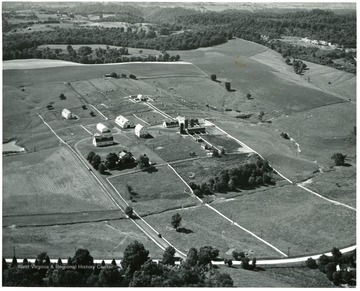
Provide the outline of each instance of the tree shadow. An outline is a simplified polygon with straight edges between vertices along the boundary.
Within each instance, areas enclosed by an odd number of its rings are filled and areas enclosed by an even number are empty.
[[[217,80],[213,80],[216,82],[221,83],[221,81]]]
[[[181,228],[177,228],[177,230],[176,231],[181,233],[190,234],[188,233],[193,233],[193,231],[189,229],[183,227]]]
[[[237,90],[235,89],[230,89],[226,91],[232,92],[235,92]]]
[[[155,167],[152,166],[148,167],[142,170],[145,172],[149,173],[153,173],[158,172],[158,169]]]
[[[142,138],[146,139],[153,139],[154,138],[151,134],[148,134]]]
[[[351,167],[353,165],[350,164],[345,162],[342,166],[347,167]]]
[[[107,171],[105,171],[102,175],[110,176],[113,174],[111,173]]]

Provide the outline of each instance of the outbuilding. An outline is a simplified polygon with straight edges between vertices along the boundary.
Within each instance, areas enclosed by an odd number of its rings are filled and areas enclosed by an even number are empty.
[[[102,123],[98,123],[96,127],[99,132],[104,133],[109,133],[111,132],[109,128],[103,124]]]
[[[139,137],[144,137],[148,136],[148,132],[147,128],[140,124],[137,124],[135,128],[135,135]]]
[[[125,117],[121,115],[120,114],[117,118],[116,116],[115,123],[122,128],[130,128],[134,127],[134,123]]]
[[[96,133],[93,137],[93,142],[94,146],[99,147],[99,146],[110,145],[114,143],[114,140],[113,136],[105,136],[101,134]]]
[[[179,122],[178,120],[174,120],[166,119],[168,120],[164,120],[163,123],[163,127],[168,128],[178,127],[179,126]]]
[[[65,108],[64,110],[63,108],[62,115],[65,119],[73,119],[77,117],[74,115],[74,113],[73,115],[71,111]]]

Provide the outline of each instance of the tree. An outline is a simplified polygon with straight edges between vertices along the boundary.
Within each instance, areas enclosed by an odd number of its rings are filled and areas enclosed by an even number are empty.
[[[3,271],[7,269],[8,269],[8,265],[4,257],[3,256],[2,265],[2,271]]]
[[[126,206],[125,210],[125,214],[130,218],[132,217],[133,213],[133,208],[130,206]]]
[[[107,168],[112,169],[116,167],[117,163],[119,160],[119,158],[117,154],[115,153],[109,153],[106,157],[106,159],[105,164]]]
[[[129,74],[129,78],[134,79],[138,78],[133,74]]]
[[[241,259],[241,267],[244,269],[249,270],[250,268],[250,263],[249,265],[250,259],[247,257],[245,257]]]
[[[63,264],[61,258],[59,258],[57,262],[57,265],[62,266]]]
[[[210,77],[212,81],[216,81],[217,77],[216,74],[211,74]]]
[[[198,253],[196,249],[194,248],[190,248],[188,253],[187,256],[186,263],[190,266],[195,266],[197,264],[198,260]]]
[[[138,242],[139,241],[134,241],[134,242],[128,245],[125,250],[121,264],[122,268],[126,271],[127,277],[131,278],[135,271],[139,270],[144,263],[148,260],[149,251],[145,249],[144,245]]]
[[[17,259],[14,255],[12,261],[12,262],[10,266],[12,268],[16,268],[18,264]]]
[[[166,265],[170,265],[174,266],[175,264],[175,249],[171,246],[170,246],[166,248],[163,254],[162,261],[162,263]]]
[[[330,158],[334,160],[335,164],[335,166],[344,166],[345,162],[346,155],[344,155],[340,153],[336,153]]]
[[[338,248],[334,247],[333,248],[331,252],[333,256],[333,259],[336,264],[339,263],[340,263],[340,262],[342,255],[341,251]]]
[[[89,152],[87,156],[87,160],[91,163],[93,158],[95,155],[96,154],[92,151],[90,152]]]
[[[258,118],[262,123],[263,121],[263,116],[265,115],[264,111],[261,111],[258,117]]]
[[[171,219],[171,224],[176,230],[177,231],[179,226],[180,226],[182,218],[181,217],[179,213],[177,213],[173,215]]]
[[[216,259],[219,254],[219,250],[210,246],[204,246],[199,249],[198,257],[198,261],[199,265],[206,265],[211,263],[211,261]]]
[[[316,262],[317,261],[311,258],[309,258],[306,262],[306,266],[311,269],[316,269],[318,266]]]
[[[333,275],[336,270],[336,264],[333,262],[329,262],[325,267],[325,272],[329,280],[332,280],[333,279]]]
[[[71,260],[72,265],[93,265],[93,257],[92,257],[87,249],[77,249],[74,256]]]
[[[65,100],[66,98],[64,94],[62,92],[59,96],[59,97],[61,100]]]
[[[92,48],[88,46],[83,46],[78,49],[78,54],[82,56],[86,56],[92,53]]]
[[[99,168],[100,163],[101,165],[101,157],[99,155],[95,154],[91,161],[91,163],[94,168],[94,169],[98,170]]]
[[[233,263],[232,259],[224,259],[224,264],[229,266],[230,268],[233,264]]]
[[[240,252],[234,251],[233,250],[232,255],[234,259],[234,260],[239,261],[243,259],[241,258],[245,258],[245,254],[244,252]]]
[[[141,169],[149,167],[149,159],[146,154],[141,155],[138,159],[137,162],[140,168]]]
[[[100,174],[105,174],[106,170],[106,165],[105,167],[104,163],[100,163],[99,167],[98,165],[98,170]]]
[[[225,82],[225,87],[227,91],[230,91],[231,89],[231,83],[229,82]]]
[[[251,94],[249,93],[247,93],[246,98],[249,99],[251,98]]]

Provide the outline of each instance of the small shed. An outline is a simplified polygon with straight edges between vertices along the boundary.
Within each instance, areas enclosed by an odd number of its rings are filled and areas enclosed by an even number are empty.
[[[111,132],[109,128],[103,124],[102,123],[98,123],[96,126],[97,130],[102,133],[109,133]]]
[[[75,118],[75,114],[74,116],[71,111],[65,108],[64,110],[63,108],[62,115],[65,119],[73,119]]]
[[[144,137],[148,136],[148,132],[147,128],[140,124],[137,124],[135,128],[135,135],[139,137]]]

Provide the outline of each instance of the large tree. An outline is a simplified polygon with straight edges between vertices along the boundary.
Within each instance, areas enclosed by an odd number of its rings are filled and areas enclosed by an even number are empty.
[[[177,213],[173,215],[171,219],[171,224],[173,227],[173,229],[174,227],[177,231],[179,226],[180,226],[182,218],[181,217],[179,213]]]
[[[148,254],[149,256],[149,251],[145,249],[144,245],[138,242],[139,241],[134,241],[134,242],[127,246],[125,250],[121,264],[122,268],[126,271],[127,275],[131,277],[134,272],[140,269],[143,264],[149,259]]]
[[[162,261],[163,264],[168,265],[175,265],[175,249],[171,246],[170,246],[166,248],[163,254]]]

